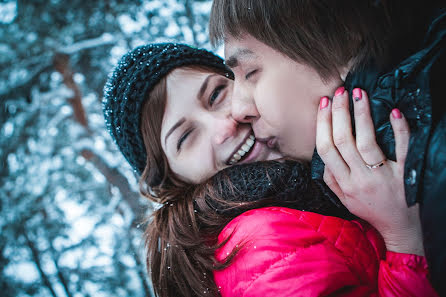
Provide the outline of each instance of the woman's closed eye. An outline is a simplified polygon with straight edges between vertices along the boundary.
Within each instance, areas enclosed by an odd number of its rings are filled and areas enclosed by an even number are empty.
[[[227,85],[225,84],[223,85],[218,85],[211,94],[209,98],[209,104],[211,107],[220,96],[222,92],[226,87]]]
[[[193,130],[194,129],[190,129],[188,130],[187,130],[182,134],[178,140],[177,145],[177,152],[179,152],[180,151],[183,144],[185,140],[186,140]]]

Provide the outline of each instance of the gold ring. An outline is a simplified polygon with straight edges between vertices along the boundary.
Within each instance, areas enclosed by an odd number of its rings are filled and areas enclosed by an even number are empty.
[[[371,165],[366,163],[365,166],[370,169],[373,169],[378,168],[382,166],[386,163],[387,159],[386,159],[382,160],[382,161],[375,164],[373,164]]]

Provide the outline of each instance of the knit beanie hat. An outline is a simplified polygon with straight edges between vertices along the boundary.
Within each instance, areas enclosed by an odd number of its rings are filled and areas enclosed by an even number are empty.
[[[158,44],[150,44],[138,47],[123,56],[109,77],[104,89],[103,106],[103,111],[107,128],[109,132],[126,159],[137,173],[141,175],[145,167],[147,159],[147,154],[140,129],[141,117],[141,109],[149,94],[160,80],[175,68],[188,65],[200,65],[222,70],[226,72],[228,77],[233,77],[232,73],[226,66],[221,58],[206,50],[194,48],[184,44],[170,43],[160,43]]]

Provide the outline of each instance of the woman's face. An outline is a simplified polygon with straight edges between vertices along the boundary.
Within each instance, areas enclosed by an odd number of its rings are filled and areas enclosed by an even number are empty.
[[[231,116],[233,81],[217,73],[206,72],[189,68],[178,68],[169,74],[166,81],[167,95],[166,105],[161,128],[161,144],[171,169],[180,179],[190,183],[199,183],[214,175],[219,171],[229,166],[249,162],[278,159],[282,156],[275,150],[270,148],[264,143],[255,140],[251,125],[237,123]]]
[[[310,160],[315,147],[316,117],[320,98],[324,96],[331,96],[337,87],[343,84],[340,77],[324,82],[315,70],[303,64],[298,63],[249,35],[243,35],[238,38],[228,36],[225,40],[225,50],[226,64],[231,67],[235,75],[234,87],[232,103],[232,115],[237,121],[252,124],[253,130],[257,139],[262,139],[268,143],[270,147],[279,149],[284,155],[302,160]]]

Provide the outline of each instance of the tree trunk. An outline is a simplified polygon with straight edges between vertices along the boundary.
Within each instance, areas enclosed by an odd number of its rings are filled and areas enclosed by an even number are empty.
[[[198,46],[198,43],[195,28],[194,30],[195,24],[195,16],[193,12],[191,0],[186,0],[184,1],[185,9],[185,13],[188,19],[189,26],[192,32],[193,42],[194,46]]]
[[[25,231],[23,234],[27,243],[27,244],[31,251],[34,262],[39,272],[44,284],[50,292],[53,297],[57,297],[57,296],[48,277],[43,270],[42,267],[39,256],[39,252],[32,241],[30,240]]]

